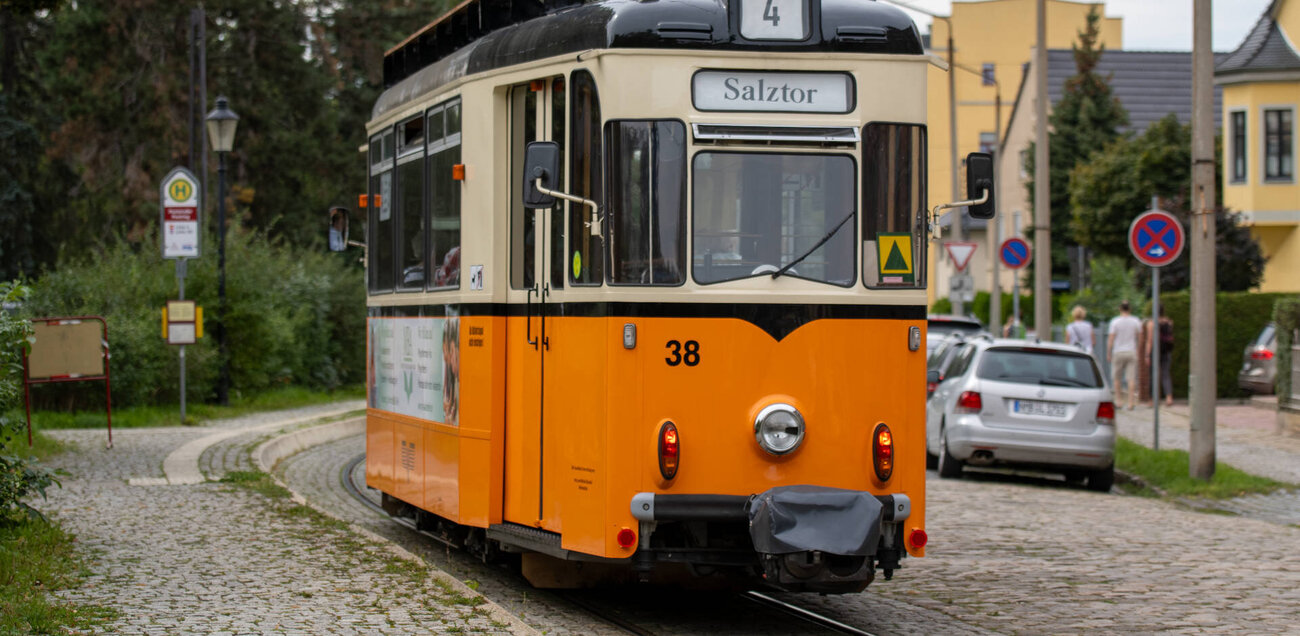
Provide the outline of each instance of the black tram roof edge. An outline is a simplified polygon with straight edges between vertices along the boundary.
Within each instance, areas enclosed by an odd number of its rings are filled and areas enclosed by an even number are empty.
[[[729,12],[726,0],[467,0],[387,53],[384,60],[384,90],[371,113],[375,119],[430,91],[468,75],[557,56],[596,49],[626,48],[788,52],[816,52],[925,55],[919,31],[909,16],[900,9],[871,0],[810,0],[809,36],[804,40],[779,42],[747,40],[739,34],[738,17]]]

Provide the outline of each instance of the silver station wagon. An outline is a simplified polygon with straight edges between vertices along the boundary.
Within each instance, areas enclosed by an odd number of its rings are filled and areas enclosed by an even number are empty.
[[[934,370],[926,380],[938,383],[927,404],[927,451],[931,465],[936,466],[941,477],[960,477],[964,467],[991,466],[1018,467],[1061,473],[1070,481],[1086,480],[1090,490],[1109,491],[1114,481],[1115,415],[1112,395],[1094,358],[1071,345],[973,337],[962,344],[940,382]]]

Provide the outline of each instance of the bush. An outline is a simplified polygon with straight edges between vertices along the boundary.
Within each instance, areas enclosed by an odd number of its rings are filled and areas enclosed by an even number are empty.
[[[188,399],[205,400],[213,397],[220,366],[215,330],[218,319],[225,323],[233,392],[255,392],[288,384],[328,390],[364,380],[365,298],[362,272],[352,257],[285,246],[234,227],[227,236],[226,269],[227,310],[223,320],[219,313],[215,241],[208,241],[203,258],[189,262],[186,295],[204,309],[204,337],[186,349]],[[31,316],[102,315],[108,323],[114,405],[127,406],[177,403],[179,396],[179,363],[177,349],[164,343],[161,334],[161,309],[166,300],[178,298],[173,264],[162,260],[153,244],[138,252],[124,240],[87,259],[64,262],[36,284],[27,309]],[[102,408],[102,392],[74,384],[43,388],[42,404],[69,408]]]
[[[991,298],[991,294],[986,291],[978,291],[972,303],[967,303],[967,310],[988,328],[990,332],[1000,335],[1002,325],[989,325]],[[1020,302],[1022,322],[1027,328],[1033,328],[1034,323],[1033,319],[1035,314],[1032,295],[1022,295]],[[1014,299],[1013,294],[1003,291],[1001,301],[1001,315],[1004,322],[1011,316],[1014,305]],[[940,297],[929,308],[930,313],[939,314],[952,314],[952,305],[947,297]],[[1053,311],[1054,320],[1059,320],[1063,314],[1060,301],[1064,298],[1054,296]]]
[[[19,446],[14,441],[24,427],[24,423],[5,415],[19,405],[23,381],[23,352],[29,345],[28,339],[31,333],[31,323],[15,315],[7,308],[18,306],[28,294],[28,288],[16,283],[0,283],[0,451]],[[44,497],[47,487],[56,483],[51,472],[37,465],[35,461],[0,452],[0,521],[16,510],[22,510],[34,516],[39,514],[22,500],[33,493]]]
[[[1293,296],[1275,293],[1221,292],[1216,295],[1216,338],[1217,396],[1221,398],[1246,397],[1247,393],[1238,387],[1237,380],[1245,347],[1258,333],[1273,313],[1274,306],[1279,300]],[[1190,362],[1190,291],[1161,294],[1161,304],[1170,318],[1174,321],[1175,343],[1171,361],[1171,370],[1175,396],[1187,397]]]
[[[1291,354],[1296,330],[1300,329],[1300,296],[1290,295],[1281,298],[1276,301],[1272,315],[1277,327],[1277,339],[1275,393],[1278,397],[1279,403],[1293,407],[1298,406],[1291,401],[1292,390],[1292,381],[1290,374],[1292,367]]]

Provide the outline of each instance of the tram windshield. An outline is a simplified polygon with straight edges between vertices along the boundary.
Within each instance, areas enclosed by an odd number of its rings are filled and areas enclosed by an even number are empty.
[[[773,274],[794,263],[780,274],[847,287],[854,283],[855,261],[856,196],[854,159],[845,155],[703,152],[696,154],[693,164],[693,277],[702,285]]]

